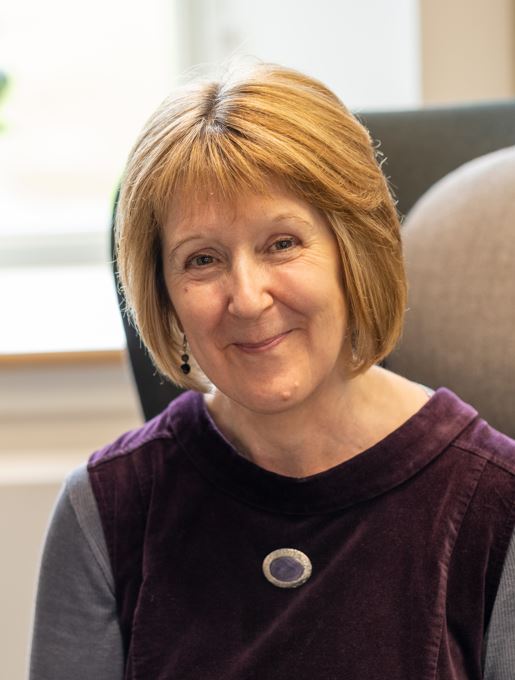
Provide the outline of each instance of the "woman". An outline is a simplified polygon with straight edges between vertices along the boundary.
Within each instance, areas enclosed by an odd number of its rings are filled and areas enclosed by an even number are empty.
[[[216,82],[198,82],[175,93],[151,118],[132,151],[123,182],[117,218],[118,252],[121,280],[134,321],[160,372],[189,390],[152,421],[96,453],[69,481],[53,519],[43,562],[32,661],[32,677],[263,680],[347,678],[369,680],[509,678],[509,652],[499,653],[499,640],[510,641],[508,627],[489,628],[494,603],[506,605],[510,583],[501,573],[505,564],[515,565],[515,547],[508,549],[515,522],[515,443],[492,429],[453,393],[441,387],[436,393],[377,366],[398,341],[406,300],[398,217],[366,131],[327,88],[315,80],[279,66],[259,65]]]

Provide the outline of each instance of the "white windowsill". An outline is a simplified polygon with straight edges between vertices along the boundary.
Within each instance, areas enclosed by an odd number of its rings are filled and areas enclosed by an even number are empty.
[[[125,346],[125,339],[110,265],[106,264],[44,267],[13,267],[0,270],[0,314],[2,330],[0,334],[0,354],[16,355],[64,352],[90,352],[110,350],[122,350]]]

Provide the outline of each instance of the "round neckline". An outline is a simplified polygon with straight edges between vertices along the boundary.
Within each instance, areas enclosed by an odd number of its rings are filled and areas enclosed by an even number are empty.
[[[189,459],[202,475],[224,492],[247,504],[274,512],[305,515],[325,513],[340,510],[384,493],[407,480],[440,455],[450,442],[458,436],[469,423],[477,417],[477,412],[448,389],[441,387],[410,418],[380,441],[349,459],[318,473],[302,478],[290,477],[267,470],[245,458],[231,445],[217,427],[209,413],[201,392],[187,392],[174,401],[170,412],[172,428],[177,441]]]

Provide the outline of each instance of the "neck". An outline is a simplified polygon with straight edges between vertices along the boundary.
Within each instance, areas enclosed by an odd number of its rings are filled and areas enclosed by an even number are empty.
[[[261,467],[283,475],[294,477],[305,477],[328,469],[356,455],[381,439],[399,425],[399,412],[392,412],[388,407],[391,398],[386,395],[388,385],[383,369],[374,366],[365,373],[311,396],[310,400],[284,412],[265,414],[252,412],[218,391],[206,399],[207,407],[219,428],[239,453]],[[404,411],[400,417],[406,419]]]

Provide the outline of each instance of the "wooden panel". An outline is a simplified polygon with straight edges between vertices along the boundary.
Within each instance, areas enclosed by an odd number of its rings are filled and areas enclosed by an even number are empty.
[[[36,353],[16,354],[0,354],[0,367],[6,366],[55,365],[78,364],[121,364],[126,362],[125,350],[104,350],[102,351],[66,352]]]
[[[502,98],[515,96],[515,12],[513,0],[420,0],[420,13],[422,66],[422,98],[424,103],[432,104]]]

